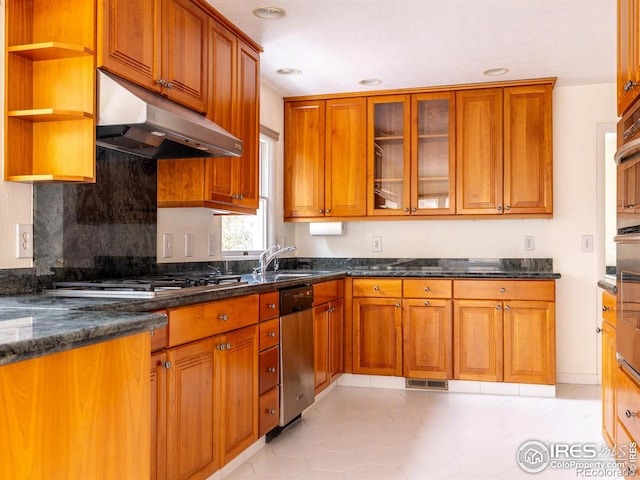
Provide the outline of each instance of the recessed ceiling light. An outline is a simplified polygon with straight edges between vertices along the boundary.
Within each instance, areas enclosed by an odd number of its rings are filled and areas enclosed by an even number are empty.
[[[290,67],[285,67],[287,68],[281,68],[276,71],[278,73],[284,75],[296,75],[294,74],[301,75],[302,73],[303,72],[299,69]]]
[[[253,14],[258,17],[264,19],[275,19],[280,18],[286,15],[286,11],[279,7],[267,6],[263,6],[265,7],[260,7],[253,10]]]
[[[501,67],[497,67],[495,68],[491,68],[484,71],[483,72],[484,75],[489,76],[498,76],[506,74],[509,70],[507,68]]]
[[[367,86],[376,86],[381,84],[383,80],[372,78],[369,79],[364,79],[358,82],[362,85]]]

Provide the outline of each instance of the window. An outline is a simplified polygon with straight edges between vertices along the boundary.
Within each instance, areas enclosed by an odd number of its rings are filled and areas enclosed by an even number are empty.
[[[257,257],[270,244],[270,220],[272,216],[273,208],[272,196],[273,174],[272,162],[275,157],[276,141],[268,136],[260,135],[260,189],[259,206],[256,215],[228,215],[222,217],[222,224],[221,241],[223,257]]]

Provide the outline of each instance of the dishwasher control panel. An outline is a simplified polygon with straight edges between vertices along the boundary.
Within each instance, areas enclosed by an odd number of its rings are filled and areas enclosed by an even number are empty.
[[[312,308],[313,304],[313,287],[310,285],[305,285],[303,286],[298,286],[280,290],[280,315],[283,316],[295,312],[307,309]]]

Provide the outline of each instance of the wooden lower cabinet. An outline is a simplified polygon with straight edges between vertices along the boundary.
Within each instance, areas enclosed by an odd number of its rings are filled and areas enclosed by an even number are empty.
[[[150,447],[151,473],[150,478],[158,480],[167,478],[166,471],[166,455],[167,451],[166,446],[167,433],[166,429],[167,413],[167,353],[163,351],[152,353],[151,358],[151,374],[150,378],[151,382],[151,413],[150,417],[151,425],[151,438]]]
[[[640,382],[627,373],[624,368],[618,368],[615,373],[616,397],[616,427],[615,440],[617,456],[617,461],[623,464],[622,472],[624,477],[635,478],[636,476],[638,448],[638,442],[640,439]]]
[[[358,297],[353,299],[353,373],[360,374],[402,376],[402,311],[400,298],[376,298]]]
[[[216,417],[223,413],[216,400],[214,389],[215,365],[215,341],[210,337],[203,340],[167,350],[167,359],[170,363],[168,370],[168,402],[166,443],[167,447],[166,461],[167,479],[180,480],[194,478],[206,478],[219,468],[219,447],[216,432]]]
[[[503,329],[501,312],[495,301],[487,300],[454,300],[454,378],[460,380],[503,381]]]
[[[342,298],[313,307],[314,327],[314,361],[315,383],[315,393],[317,394],[327,387],[343,372],[343,330],[342,325],[343,321],[344,303]]]
[[[214,337],[216,360],[216,377],[215,386],[219,406],[216,412],[216,418],[220,423],[220,466],[224,466],[258,439],[258,401],[259,397],[258,360],[259,343],[258,326],[254,325],[222,335]]]
[[[615,435],[616,431],[616,386],[615,384],[618,367],[616,356],[615,295],[604,291],[602,296],[603,312],[603,320],[600,331],[602,336],[601,342],[602,346],[602,428],[603,437],[609,448],[613,448],[616,443]]]
[[[417,299],[404,299],[403,304],[403,375],[409,378],[452,379],[452,301],[440,299],[429,300]]]

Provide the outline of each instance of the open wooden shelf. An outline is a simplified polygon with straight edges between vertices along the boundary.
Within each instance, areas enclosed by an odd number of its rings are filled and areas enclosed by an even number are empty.
[[[88,183],[95,181],[93,177],[78,176],[47,174],[37,174],[33,175],[19,175],[9,176],[6,180],[14,182],[34,184],[35,183],[56,183],[61,182]]]
[[[93,55],[93,51],[86,47],[80,45],[76,45],[58,42],[42,42],[38,43],[12,46],[7,48],[8,53],[19,55],[32,61],[39,61],[52,60],[84,56]]]
[[[8,117],[13,117],[36,122],[59,121],[89,119],[94,118],[92,114],[88,112],[68,110],[64,110],[52,108],[46,108],[42,109],[16,110],[6,112]]]

